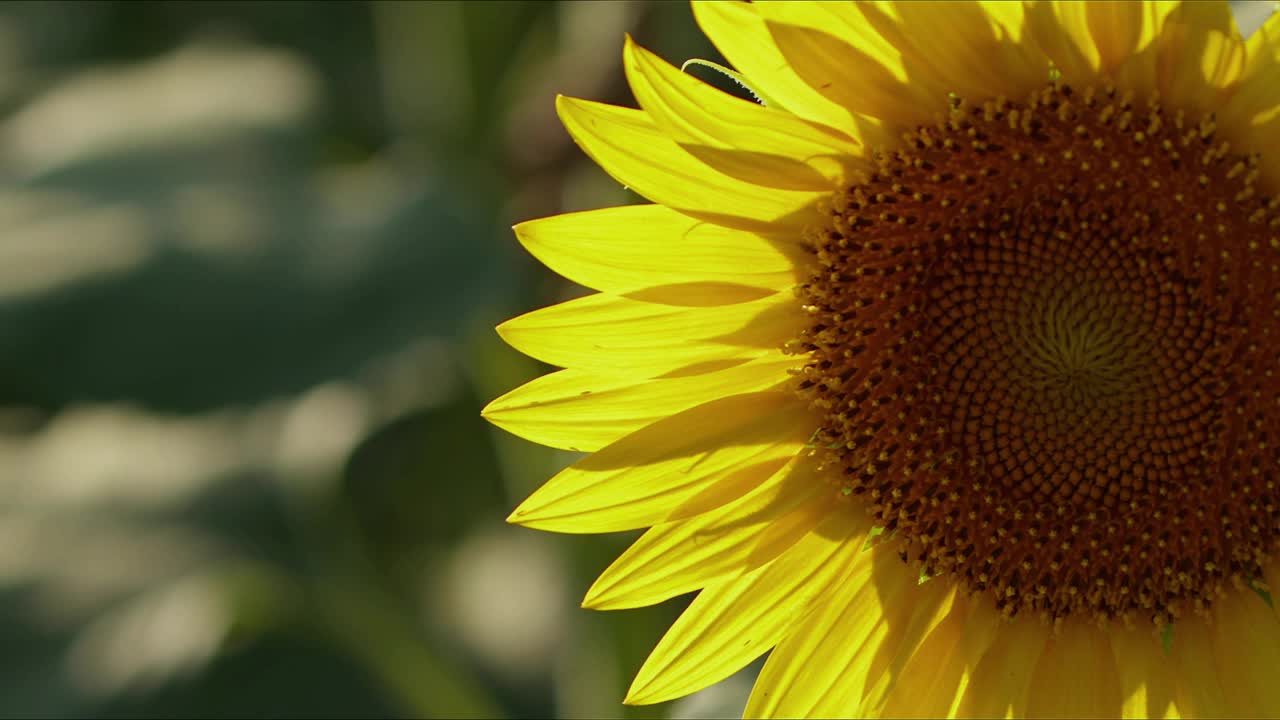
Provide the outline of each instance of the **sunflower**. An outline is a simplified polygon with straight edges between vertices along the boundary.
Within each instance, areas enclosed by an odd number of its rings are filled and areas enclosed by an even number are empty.
[[[515,510],[509,521],[544,530],[586,534],[649,528],[589,589],[584,606],[602,609],[640,607],[699,591],[639,671],[625,702],[654,704],[707,687],[771,650],[747,706],[748,716],[1280,716],[1280,622],[1269,591],[1280,578],[1280,20],[1243,39],[1225,2],[713,3],[694,3],[697,22],[762,102],[739,99],[698,81],[627,39],[623,65],[640,110],[560,97],[556,107],[571,136],[601,167],[653,203],[562,215],[519,224],[515,234],[534,257],[598,293],[523,315],[497,328],[512,347],[561,369],[498,398],[484,412],[493,423],[540,444],[592,453],[554,477]]]

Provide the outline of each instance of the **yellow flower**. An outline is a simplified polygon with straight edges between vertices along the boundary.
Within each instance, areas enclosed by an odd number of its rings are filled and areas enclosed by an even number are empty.
[[[500,427],[543,444],[593,453],[551,479],[509,518],[532,528],[582,534],[651,528],[596,581],[583,604],[602,609],[637,607],[700,591],[639,672],[626,701],[656,703],[707,687],[772,649],[746,710],[750,716],[1280,716],[1280,623],[1268,592],[1280,577],[1280,28],[1275,16],[1246,43],[1224,3],[695,3],[697,22],[768,106],[726,96],[627,40],[624,69],[641,110],[561,97],[559,115],[580,146],[611,175],[655,203],[563,215],[517,225],[519,240],[550,268],[600,293],[517,317],[498,329],[511,346],[562,369],[492,402],[485,415]]]

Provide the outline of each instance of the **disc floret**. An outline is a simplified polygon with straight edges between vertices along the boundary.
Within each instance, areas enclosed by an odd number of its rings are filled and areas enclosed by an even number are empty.
[[[1007,614],[1171,617],[1210,605],[1225,583],[1256,578],[1280,536],[1279,388],[1274,371],[1280,352],[1280,204],[1259,183],[1258,158],[1235,154],[1210,117],[1197,118],[1109,87],[1077,89],[1056,81],[1021,103],[999,98],[973,105],[954,98],[948,117],[908,134],[899,148],[881,155],[879,169],[833,197],[826,224],[810,233],[815,271],[798,291],[811,323],[790,349],[807,357],[797,385],[824,419],[816,439],[844,494],[861,497],[875,518],[928,576],[950,574],[975,591],[989,593]]]

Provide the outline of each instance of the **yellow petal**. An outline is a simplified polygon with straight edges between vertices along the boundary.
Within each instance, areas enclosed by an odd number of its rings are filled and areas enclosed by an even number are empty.
[[[625,530],[657,524],[681,505],[725,481],[749,490],[765,478],[741,475],[744,471],[799,453],[816,426],[809,410],[792,392],[760,392],[724,398],[698,406],[655,423],[625,437],[560,472],[529,497],[512,514],[508,522],[559,532],[593,533]]]
[[[1184,717],[1227,718],[1255,717],[1248,699],[1232,692],[1233,679],[1225,677],[1215,661],[1212,635],[1214,631],[1200,616],[1181,617],[1174,625],[1171,655],[1177,670],[1176,699],[1179,714]]]
[[[1226,105],[1218,115],[1218,123],[1225,137],[1244,152],[1261,152],[1263,177],[1273,191],[1280,190],[1280,155],[1273,150],[1280,145],[1280,85],[1275,81],[1280,72],[1280,13],[1274,13],[1247,41],[1247,64],[1239,84]]]
[[[895,684],[888,695],[881,715],[885,717],[930,718],[952,716],[978,662],[1004,625],[1003,620],[986,598],[971,599],[963,596],[955,599],[947,616],[928,636],[903,667]]]
[[[1257,55],[1264,52],[1269,46],[1272,52],[1277,51],[1275,34],[1280,28],[1280,8],[1273,3],[1270,10],[1259,25],[1246,39],[1247,49],[1251,56]],[[1258,37],[1263,30],[1270,30],[1270,37]],[[1250,9],[1255,9],[1259,6],[1255,5]]]
[[[780,51],[752,3],[711,0],[694,0],[692,6],[697,23],[720,52],[749,82],[780,102],[786,110],[807,119],[819,122],[855,137],[864,137],[858,123],[848,109],[828,99],[807,84],[796,74]]]
[[[679,378],[653,380],[635,379],[575,370],[564,370],[538,378],[491,402],[481,413],[486,419],[509,432],[541,444],[579,452],[595,451],[653,422],[717,398],[770,389],[789,381],[788,370],[798,365],[795,357],[775,352],[725,370]]]
[[[1147,13],[1143,3],[1135,3],[1124,0],[1097,0],[1086,5],[1085,12],[1088,30],[1099,58],[1099,70],[1104,74],[1110,75],[1117,67],[1154,38],[1156,29],[1146,26]]]
[[[1097,79],[1100,56],[1091,36],[1087,16],[1087,2],[1056,1],[1050,2],[1025,3],[1028,35],[1051,60],[1066,82],[1079,85],[1091,84]]]
[[[940,599],[937,587],[917,586],[918,574],[899,559],[896,548],[884,542],[861,554],[852,576],[819,602],[808,616],[796,624],[772,653],[759,676],[743,717],[849,717],[857,714],[865,691],[876,682],[889,657],[882,650],[893,650],[893,638],[916,621],[918,612],[936,612]]]
[[[1277,681],[1277,672],[1280,668],[1280,623],[1271,607],[1251,590],[1231,589],[1215,602],[1213,635],[1217,661],[1222,677],[1231,679],[1231,688],[1248,700],[1250,709],[1259,717],[1280,717],[1280,685]]]
[[[895,126],[912,126],[930,121],[934,113],[946,108],[947,98],[945,86],[939,79],[917,67],[905,67],[898,47],[878,33],[862,16],[853,3],[787,3],[759,3],[757,10],[790,68],[807,84],[832,102],[858,113],[882,119]]]
[[[1264,77],[1280,63],[1280,12],[1272,12],[1263,23],[1246,41],[1246,48],[1247,60],[1242,80],[1256,75]]]
[[[686,151],[722,173],[754,184],[781,188],[828,191],[874,169],[869,162],[861,159],[868,152],[841,133],[786,112],[730,96],[669,65],[654,54],[638,46],[628,36],[624,52],[624,66],[635,97],[652,119]]]
[[[588,591],[582,606],[601,610],[630,608],[651,605],[700,588],[721,577],[749,572],[774,559],[807,534],[837,506],[832,489],[814,474],[809,462],[793,462],[746,494],[722,506],[687,519],[660,524],[650,529],[601,574]]]
[[[557,100],[557,110],[565,127],[584,151],[612,177],[648,199],[697,218],[724,225],[755,230],[775,231],[781,226],[803,228],[819,218],[813,206],[827,193],[778,189],[752,184],[718,172],[692,156],[656,127],[644,111],[560,96]]]
[[[1156,46],[1156,80],[1161,99],[1170,105],[1207,114],[1222,107],[1233,86],[1240,78],[1246,58],[1244,41],[1236,26],[1228,2],[1223,0],[1211,2],[1182,2],[1166,16]]]
[[[500,325],[496,330],[508,344],[525,354],[557,366],[628,377],[654,377],[693,365],[733,359],[750,359],[774,352],[794,336],[804,324],[799,305],[790,293],[777,293],[756,301],[716,307],[683,307],[644,302],[605,294],[587,296],[519,316]]]
[[[801,279],[798,266],[805,261],[797,244],[697,220],[660,205],[634,205],[559,215],[518,224],[513,230],[526,249],[556,273],[587,287],[613,294],[623,294],[652,286],[700,282],[720,282],[776,290],[792,287]]]
[[[1147,623],[1134,628],[1114,627],[1109,632],[1123,701],[1120,716],[1126,718],[1165,718],[1176,717],[1175,692],[1176,677],[1172,659],[1165,651],[1155,628]]]
[[[872,569],[891,550],[882,543],[866,552],[859,553],[848,576],[833,586],[827,596],[816,602],[811,612],[790,628],[781,643],[770,655],[754,686],[744,713],[743,718],[792,717],[814,716],[812,709],[825,694],[839,692],[847,699],[845,714],[852,715],[861,688],[850,694],[841,675],[842,667],[837,667],[825,653],[849,646],[858,647],[868,640],[867,625],[874,625],[876,618],[856,615],[848,609],[863,596],[876,594]],[[828,640],[837,647],[829,648],[823,642]]]
[[[706,307],[745,303],[766,298],[779,291],[733,283],[708,281],[649,286],[627,292],[619,297],[642,302],[687,307]]]
[[[915,84],[923,81],[934,89],[932,100],[945,103],[947,90],[976,102],[998,95],[1020,98],[1027,93],[1042,86],[1047,79],[1048,59],[1035,45],[1021,40],[1023,16],[1017,3],[989,3],[914,0],[892,3],[892,13],[872,4],[858,4],[868,21],[903,54],[903,63]]]
[[[1095,85],[1105,76],[1122,88],[1147,96],[1156,89],[1156,41],[1165,18],[1178,4],[1174,2],[1131,2],[1127,0],[1099,0],[1095,2],[1076,2],[1072,0],[1025,3],[1028,34],[1051,60],[1066,82],[1079,86]]]
[[[640,669],[628,693],[627,704],[648,704],[666,701],[700,690],[733,674],[778,643],[787,631],[830,591],[831,585],[846,578],[861,551],[870,523],[863,512],[843,506],[774,561],[746,575],[728,578],[707,586],[676,621]]]
[[[1048,641],[1032,674],[1026,715],[1033,717],[1092,718],[1112,718],[1120,716],[1121,696],[1114,656],[1105,632],[1092,623],[1068,620],[1061,625],[1058,633]]]
[[[908,615],[902,621],[891,623],[883,640],[866,661],[866,680],[861,703],[857,712],[858,716],[881,716],[888,696],[905,676],[904,667],[925,640],[948,615],[958,597],[958,588],[953,583],[928,581],[921,585],[918,574],[913,569],[901,579],[908,586],[915,585]],[[895,574],[903,574],[904,568],[894,567]],[[871,652],[865,645],[862,652]]]
[[[1027,715],[1028,695],[1032,671],[1045,647],[1050,631],[1049,627],[1037,618],[1021,617],[1000,627],[993,642],[974,669],[956,712],[957,717],[987,718],[1022,717]]]
[[[1119,89],[1132,91],[1140,97],[1158,93],[1158,68],[1162,51],[1160,36],[1166,17],[1181,4],[1171,0],[1137,3],[1127,3],[1117,0],[1114,7],[1088,8],[1088,23],[1102,54],[1103,70],[1110,75]],[[1137,39],[1133,40],[1135,49],[1127,57],[1122,57],[1123,46],[1136,33]],[[1117,29],[1109,27],[1112,22],[1122,22],[1129,28],[1124,35],[1118,35]],[[1113,56],[1118,60],[1112,68]],[[1135,24],[1138,30],[1131,29]]]

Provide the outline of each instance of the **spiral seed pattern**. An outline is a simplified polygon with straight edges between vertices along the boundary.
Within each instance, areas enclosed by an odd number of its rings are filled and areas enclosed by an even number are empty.
[[[875,519],[926,574],[956,576],[973,591],[989,593],[1005,614],[1036,613],[1047,618],[1145,616],[1159,623],[1208,607],[1226,582],[1256,583],[1280,536],[1280,205],[1260,184],[1257,158],[1234,154],[1209,118],[1190,118],[1152,98],[1140,102],[1109,87],[1075,89],[1055,82],[1020,103],[1001,98],[974,105],[955,99],[948,117],[910,133],[898,149],[884,154],[877,172],[837,194],[829,209],[829,224],[811,231],[815,271],[798,292],[811,324],[788,349],[806,359],[797,386],[825,419],[814,440],[846,495],[861,498]]]

